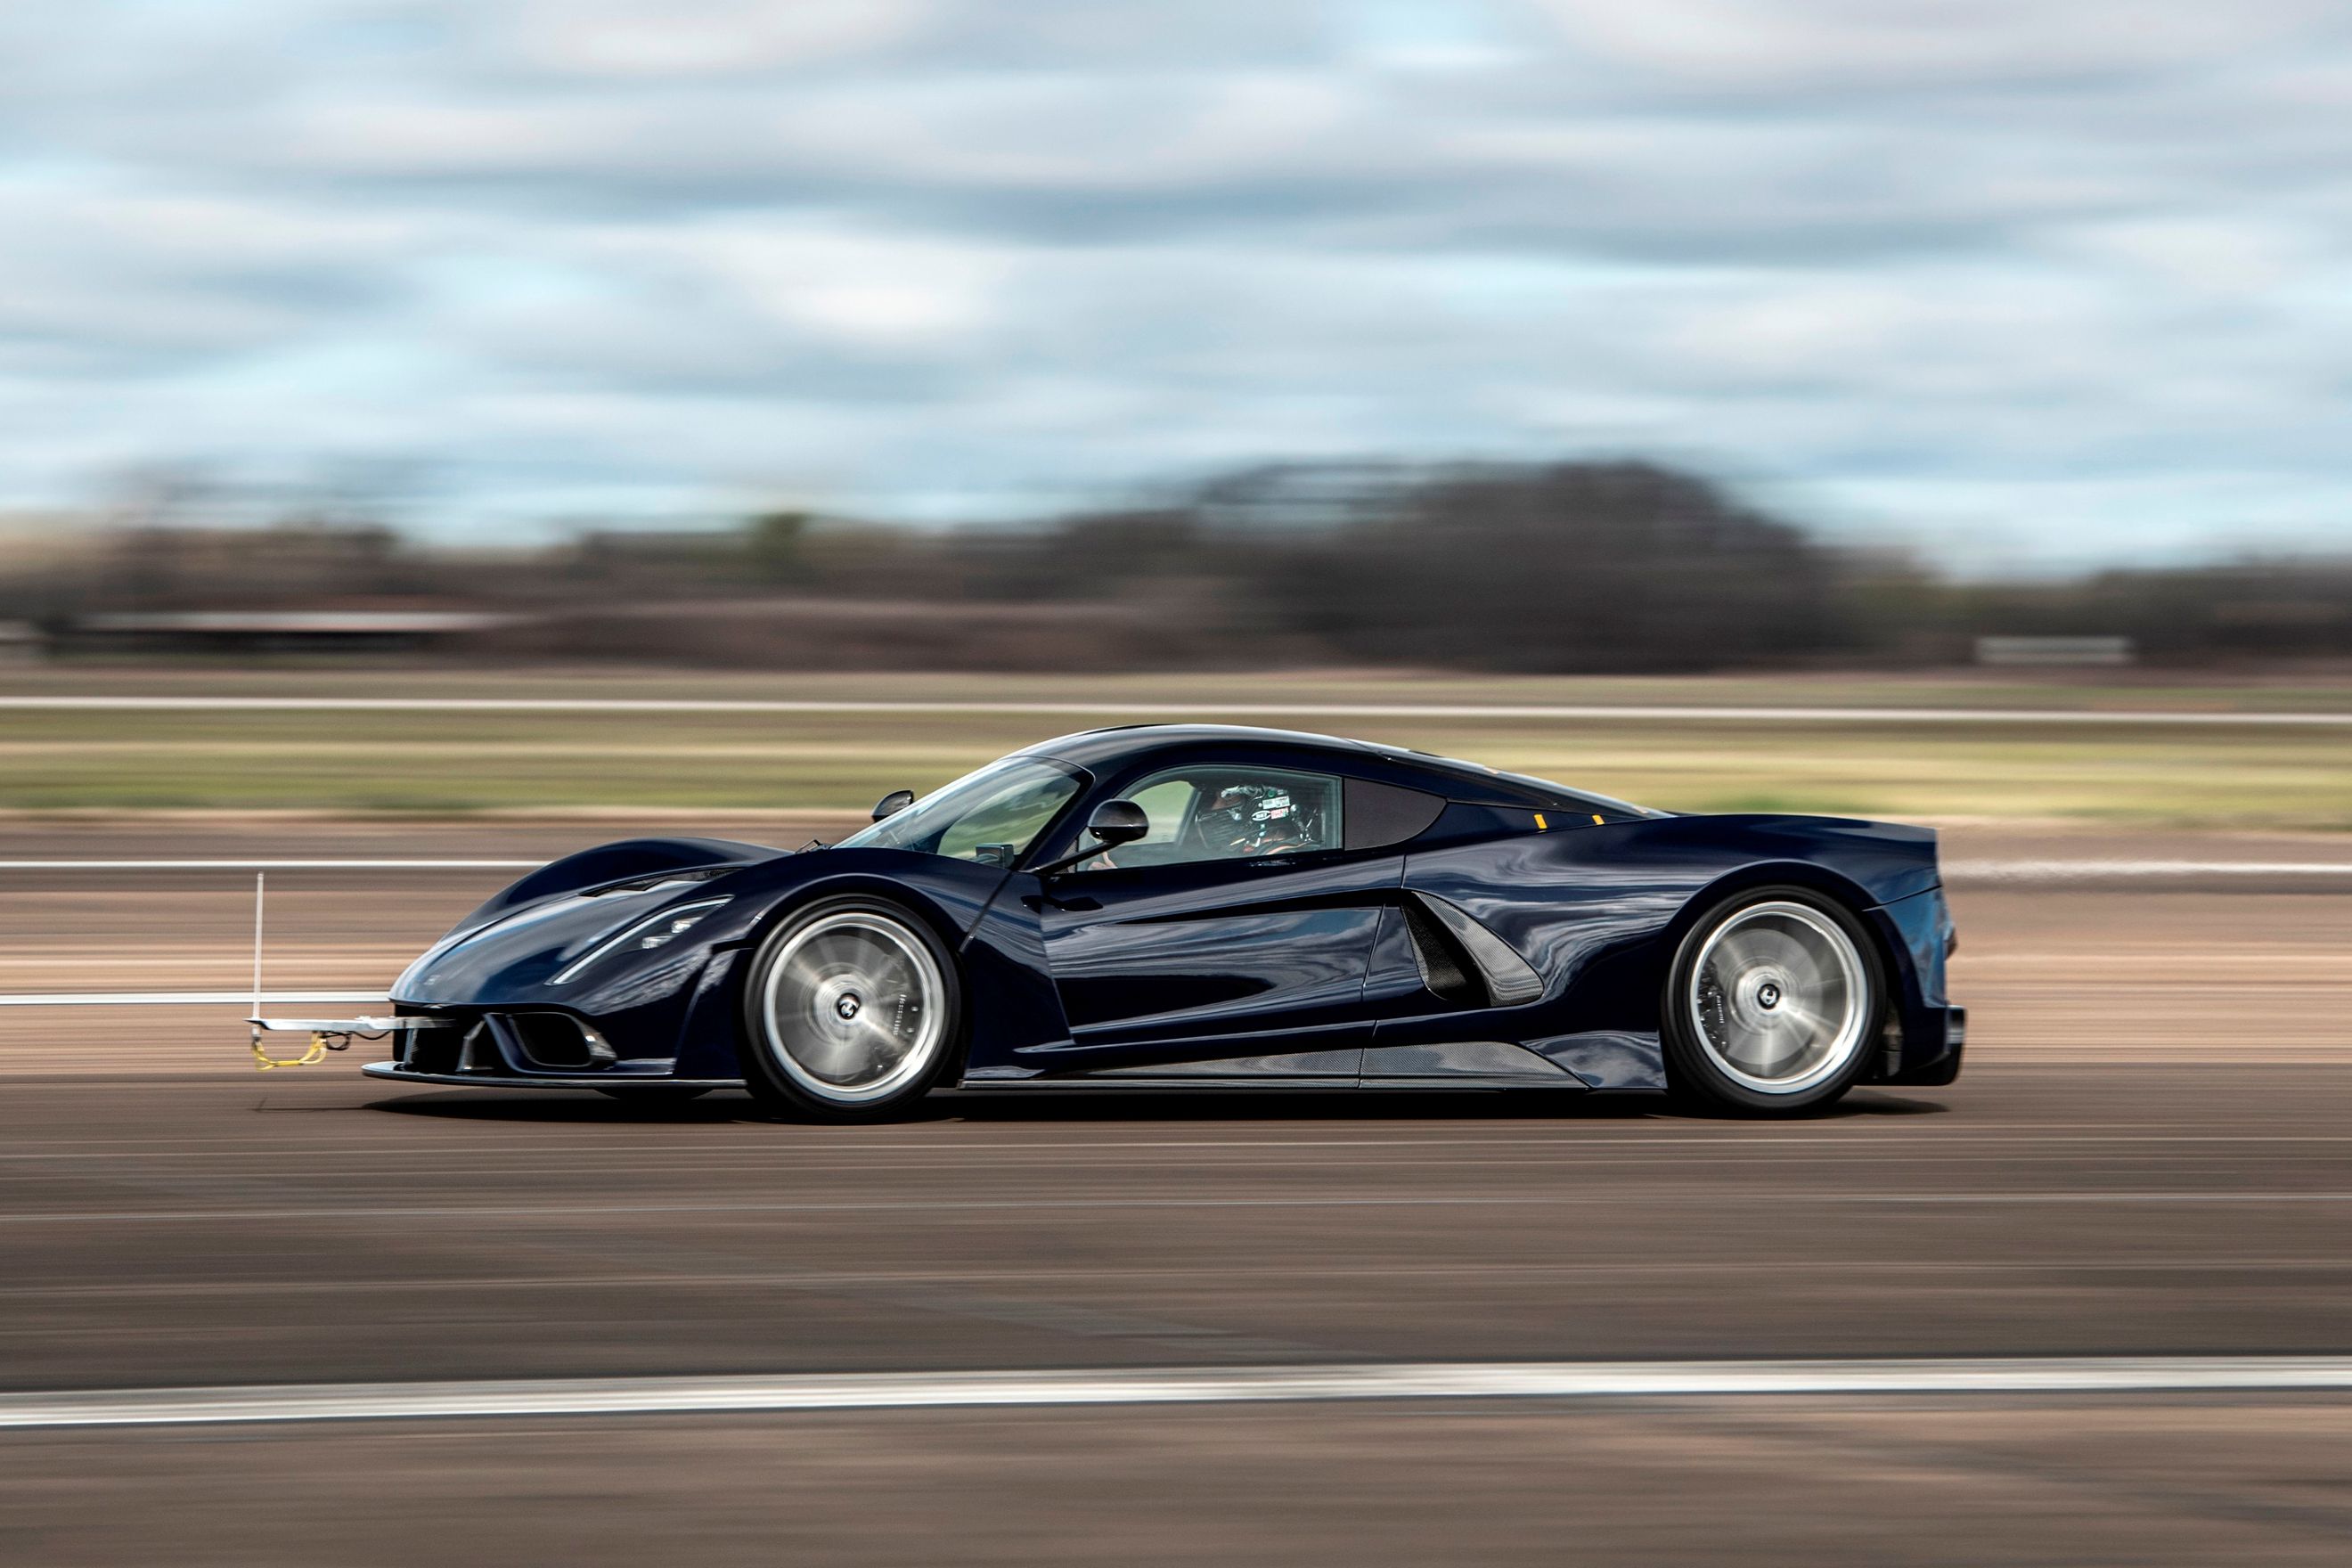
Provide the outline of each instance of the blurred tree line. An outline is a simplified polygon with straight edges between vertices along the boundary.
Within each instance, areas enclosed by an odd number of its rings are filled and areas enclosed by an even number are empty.
[[[69,652],[79,618],[102,613],[415,605],[496,607],[512,618],[452,649],[475,658],[653,661],[738,667],[1068,669],[1354,664],[1609,673],[1966,662],[1979,636],[2127,637],[2146,662],[2165,665],[2352,658],[2352,560],[2250,562],[2195,568],[2109,572],[2068,581],[1950,582],[1896,554],[1838,549],[1690,474],[1639,462],[1444,468],[1273,467],[1235,473],[1160,505],[1014,526],[917,529],[778,511],[711,531],[590,531],[544,549],[434,549],[347,518],[249,528],[152,526],[108,531],[85,549],[0,564],[0,615],[48,627]]]

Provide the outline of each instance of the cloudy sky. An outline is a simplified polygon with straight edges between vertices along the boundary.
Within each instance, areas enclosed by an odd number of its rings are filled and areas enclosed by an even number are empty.
[[[2037,568],[2247,548],[2352,546],[2352,5],[2336,0],[12,0],[0,30],[0,508],[102,503],[154,473],[380,492],[433,532],[541,530],[583,518],[688,518],[769,499],[942,521],[1096,503],[1251,459],[1647,455],[1698,463],[1796,516],[1927,543],[1964,567]]]

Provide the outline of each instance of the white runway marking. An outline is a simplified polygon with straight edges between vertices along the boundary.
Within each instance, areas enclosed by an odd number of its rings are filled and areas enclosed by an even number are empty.
[[[496,870],[535,869],[548,863],[546,859],[428,858],[319,858],[185,859],[165,858],[131,859],[0,859],[0,870],[89,871],[310,870]]]
[[[69,710],[249,711],[840,714],[946,713],[1161,719],[1360,718],[1969,725],[1990,724],[2070,725],[2352,727],[2352,712],[2121,710],[2107,710],[1689,705],[1345,703],[1341,702],[1174,702],[1147,700],[1052,701],[675,699],[219,697],[194,696],[0,696],[0,709]]]
[[[1942,872],[1948,880],[2035,883],[2111,880],[2210,879],[2352,878],[2352,861],[2209,861],[2177,859],[2020,859],[2012,860],[1957,860],[1944,864]]]
[[[1943,865],[1944,877],[1954,882],[2060,883],[2079,881],[2179,879],[2223,881],[2270,879],[2352,878],[2352,861],[2134,859],[1958,859]],[[536,869],[546,860],[491,858],[158,858],[140,859],[0,859],[0,871],[47,871],[52,872],[342,870],[401,872],[454,870],[509,871]]]
[[[2352,1357],[2176,1357],[1519,1363],[1413,1363],[1325,1366],[660,1377],[251,1386],[0,1394],[0,1429],[471,1417],[1308,1402],[1355,1400],[1931,1394],[1985,1395],[2352,1390]]]
[[[0,994],[0,1006],[233,1005],[248,1007],[255,998],[250,991],[217,992],[70,993]],[[261,998],[264,1004],[382,1003],[390,999],[382,992],[310,991],[268,993]]]

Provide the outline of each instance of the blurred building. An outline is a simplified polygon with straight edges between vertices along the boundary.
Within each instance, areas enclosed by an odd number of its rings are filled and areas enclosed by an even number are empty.
[[[509,614],[471,610],[331,609],[310,610],[242,610],[100,613],[74,618],[59,639],[60,647],[76,652],[173,653],[367,652],[432,650],[459,639],[509,627],[526,617]]]
[[[1976,638],[1976,660],[1980,665],[2019,667],[2110,667],[2129,665],[2137,661],[2137,648],[2132,637],[2113,636],[1989,636]]]

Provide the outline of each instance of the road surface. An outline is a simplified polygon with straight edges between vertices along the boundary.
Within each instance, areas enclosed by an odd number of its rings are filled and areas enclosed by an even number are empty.
[[[349,1065],[258,1076],[241,1067],[234,1009],[26,1010],[0,1025],[0,1393],[803,1373],[935,1373],[1804,1359],[2341,1356],[2352,1352],[2352,900],[2335,890],[1985,887],[1958,893],[1971,1069],[1949,1089],[1861,1091],[1827,1118],[1788,1124],[1672,1118],[1647,1102],[1464,1098],[937,1099],[918,1120],[878,1129],[772,1125],[733,1095],[650,1112],[585,1096],[383,1088]],[[0,1432],[0,1561],[49,1563],[2338,1563],[2352,1558],[2352,1400],[2338,1393],[1609,1397],[614,1415]],[[132,872],[11,884],[0,990],[236,984],[248,885]],[[498,876],[436,871],[390,879],[368,894],[289,877],[275,978],[291,985],[375,983]],[[133,835],[52,837],[55,854],[133,858]],[[413,853],[479,846],[478,837],[415,831]],[[302,844],[346,854],[369,833],[320,828]],[[527,855],[558,847],[544,828],[500,830]]]

